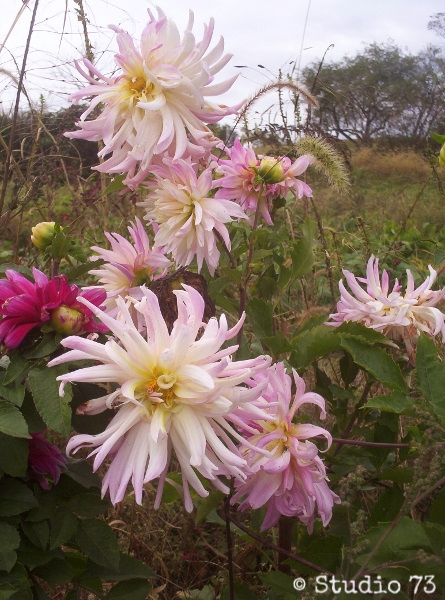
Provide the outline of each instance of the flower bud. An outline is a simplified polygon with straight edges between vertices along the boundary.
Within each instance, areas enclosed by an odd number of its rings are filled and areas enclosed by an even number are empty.
[[[55,227],[55,222],[41,222],[32,228],[31,242],[39,249],[43,250],[47,248],[52,242],[56,234]]]
[[[443,144],[440,151],[439,156],[439,165],[441,166],[445,166],[445,144]]]
[[[51,313],[50,324],[56,332],[66,335],[75,335],[82,331],[84,324],[84,314],[80,311],[64,305],[61,305]]]
[[[273,157],[266,157],[261,160],[260,165],[258,169],[258,174],[265,183],[269,184],[273,184],[278,183],[283,180],[284,170],[280,160]]]

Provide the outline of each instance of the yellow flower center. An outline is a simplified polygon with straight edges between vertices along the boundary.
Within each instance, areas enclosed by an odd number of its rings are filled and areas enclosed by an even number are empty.
[[[125,77],[123,87],[129,91],[134,100],[138,100],[142,97],[146,99],[153,94],[154,86],[152,83],[147,81],[145,77],[137,76],[132,77]]]
[[[150,284],[152,280],[151,276],[154,270],[150,267],[145,268],[141,268],[136,270],[132,284],[132,287],[137,287],[146,284]]]
[[[176,376],[171,373],[163,373],[158,376],[155,368],[152,374],[152,379],[136,390],[135,396],[144,406],[150,416],[153,415],[157,407],[161,405],[170,410],[174,409],[177,403],[175,393],[173,388],[176,382]]]

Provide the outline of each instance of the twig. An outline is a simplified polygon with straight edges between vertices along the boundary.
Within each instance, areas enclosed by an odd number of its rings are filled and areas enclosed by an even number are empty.
[[[232,515],[230,517],[231,522],[242,531],[265,546],[283,554],[295,561],[308,567],[312,569],[317,572],[326,574],[330,575],[334,575],[333,573],[291,552],[284,549],[269,541],[265,538],[255,533],[235,519]]]
[[[30,46],[39,0],[35,0],[35,2],[30,24],[24,55],[19,77],[17,93],[10,133],[10,138],[5,162],[3,183],[0,198],[0,217],[3,213],[3,211],[7,188],[10,170],[12,152],[13,144],[17,123],[20,100],[26,68],[26,64]]]
[[[229,581],[229,600],[235,600],[234,589],[234,583],[233,560],[233,540],[231,531],[230,526],[231,517],[230,512],[230,495],[224,499],[224,511],[226,527],[227,556],[228,571]]]

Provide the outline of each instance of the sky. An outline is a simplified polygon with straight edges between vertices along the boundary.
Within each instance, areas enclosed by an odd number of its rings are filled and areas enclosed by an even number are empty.
[[[432,15],[445,10],[442,0],[283,0],[276,2],[265,0],[158,0],[158,4],[170,19],[175,21],[182,33],[188,19],[188,9],[193,10],[195,17],[194,33],[197,40],[201,38],[203,26],[211,17],[215,18],[214,44],[223,35],[225,42],[225,51],[234,55],[231,61],[218,75],[216,81],[221,81],[236,73],[241,74],[230,91],[223,96],[224,103],[231,105],[252,96],[258,88],[275,79],[280,68],[284,75],[291,72],[295,75],[306,65],[321,58],[327,49],[325,61],[329,62],[341,60],[345,55],[353,56],[371,43],[393,42],[405,51],[414,54],[429,44],[445,46],[445,40],[426,28]],[[71,67],[73,61],[84,54],[80,23],[75,12],[77,5],[74,0],[40,0],[27,65],[26,88],[34,102],[43,94],[48,108],[68,107],[67,95],[82,85]],[[110,23],[119,26],[138,38],[148,19],[146,9],[156,5],[146,0],[83,0],[98,66],[105,72],[111,72],[116,46],[113,33],[107,27]],[[15,90],[12,75],[17,77],[27,37],[35,0],[3,0],[0,27],[0,107],[7,111],[13,103]],[[24,1],[26,6],[3,47],[4,41]],[[64,25],[65,4],[68,8]]]

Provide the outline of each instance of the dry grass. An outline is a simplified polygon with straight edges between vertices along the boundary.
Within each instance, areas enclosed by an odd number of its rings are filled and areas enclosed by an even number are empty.
[[[431,175],[431,168],[426,159],[419,154],[412,151],[404,151],[382,152],[369,148],[364,147],[355,152],[351,158],[351,165],[353,170],[362,170],[371,176],[385,178],[403,178],[404,181],[417,182],[423,182],[429,179]]]

